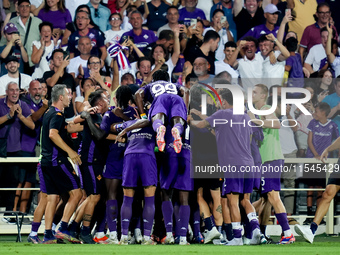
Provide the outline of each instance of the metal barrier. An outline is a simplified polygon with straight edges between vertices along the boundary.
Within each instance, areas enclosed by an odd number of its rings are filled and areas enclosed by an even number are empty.
[[[7,158],[0,158],[0,163],[39,163],[39,157],[9,157]],[[326,224],[326,234],[334,234],[334,198],[330,204],[329,210],[326,215],[327,219]],[[321,161],[314,158],[287,158],[284,163],[299,164],[305,164],[303,163],[311,164],[315,163],[320,165]],[[323,191],[326,189],[314,188],[316,189],[301,188],[303,189],[295,188],[284,188],[280,191]],[[0,188],[0,191],[5,190],[39,190],[39,188]],[[327,164],[335,164],[338,162],[338,158],[328,158]],[[293,215],[294,218],[299,218],[306,217],[305,215]],[[327,172],[326,177],[326,185],[328,180],[330,172]],[[340,216],[335,216],[335,218],[340,218]],[[308,219],[312,216],[307,216]]]

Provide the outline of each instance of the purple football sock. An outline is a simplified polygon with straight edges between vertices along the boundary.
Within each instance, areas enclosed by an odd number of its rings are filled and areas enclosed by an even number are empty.
[[[128,235],[129,224],[132,216],[132,209],[133,197],[130,197],[124,196],[123,203],[121,209],[121,222],[122,234],[124,235]]]
[[[173,206],[171,201],[163,201],[162,204],[162,211],[164,220],[164,224],[166,229],[166,232],[172,232],[173,224]]]
[[[154,131],[157,132],[158,127],[162,125],[163,125],[163,124],[162,120],[158,119],[154,120],[154,121],[152,125]]]
[[[242,229],[233,229],[233,232],[234,238],[241,238],[242,236],[241,232],[242,234]]]
[[[106,219],[108,227],[111,232],[117,230],[117,223],[118,205],[117,200],[108,200],[106,204]]]
[[[181,237],[185,237],[187,233],[188,223],[189,225],[190,211],[190,206],[188,205],[181,205],[179,209],[180,228],[180,230],[179,234]]]
[[[178,236],[179,234],[180,229],[179,218],[179,204],[175,203],[173,207],[174,211],[172,212],[174,212],[175,226],[175,235]]]
[[[38,230],[41,224],[41,222],[32,222],[31,229],[31,231],[36,232],[38,232]]]
[[[150,236],[153,224],[154,217],[155,211],[155,206],[154,201],[155,197],[153,196],[151,197],[146,197],[144,198],[145,202],[143,212],[144,233],[145,236]]]
[[[199,235],[198,234],[200,231],[200,221],[201,219],[200,214],[199,207],[197,206],[194,211],[193,214],[193,232],[195,237]]]
[[[177,123],[173,126],[178,129],[180,134],[182,134],[184,130],[184,128],[182,124],[178,123]]]
[[[280,214],[275,214],[276,217],[279,223],[282,228],[282,231],[285,231],[290,229],[287,217],[287,214],[285,213],[278,213]]]

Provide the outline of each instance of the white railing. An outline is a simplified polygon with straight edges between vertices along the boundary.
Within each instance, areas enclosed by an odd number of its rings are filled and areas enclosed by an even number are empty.
[[[38,163],[40,157],[9,157],[7,158],[0,158],[0,163]],[[326,234],[334,234],[334,199],[330,202],[330,206],[326,216],[327,217],[326,226]],[[286,158],[284,163],[301,164],[305,163],[310,164],[316,163],[317,164],[322,162],[314,158]],[[315,188],[311,189],[307,188],[284,188],[280,191],[323,191],[326,189]],[[0,188],[0,191],[5,190],[39,190],[39,188]],[[327,164],[336,164],[339,158],[328,158]],[[294,215],[290,217],[299,218],[306,218],[306,216],[300,215]],[[330,173],[327,171],[326,178],[326,185]],[[307,216],[307,218],[313,218],[313,216]],[[340,218],[340,216],[335,216],[336,218]]]

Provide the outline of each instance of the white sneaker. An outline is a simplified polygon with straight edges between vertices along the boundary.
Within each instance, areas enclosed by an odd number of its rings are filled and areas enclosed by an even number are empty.
[[[239,246],[243,245],[243,243],[242,238],[234,238],[226,244],[225,245],[235,246]]]
[[[261,243],[261,233],[260,229],[256,228],[257,229],[254,229],[252,233],[252,237],[250,241],[250,245],[257,245]]]
[[[157,245],[157,242],[154,241],[150,238],[147,239],[145,238],[144,237],[141,243],[141,245]]]
[[[121,239],[119,243],[121,245],[128,245],[128,236],[124,235],[123,235],[122,234]]]
[[[221,234],[219,232],[215,226],[209,231],[205,230],[204,235],[205,239],[204,240],[204,244],[206,244],[210,242],[214,239],[219,239]]]
[[[184,239],[180,238],[179,246],[180,245],[190,245],[189,241],[188,243],[185,236],[185,238]]]
[[[119,244],[119,240],[118,240],[117,236],[109,236],[109,239],[107,240],[109,244]]]
[[[175,242],[173,235],[171,234],[172,235],[167,235],[163,243],[164,244],[174,244]]]
[[[246,245],[250,245],[250,243],[252,239],[246,238],[248,237],[243,236],[243,244]]]
[[[137,228],[134,230],[134,235],[136,243],[138,244],[142,243],[143,239],[142,232],[141,234],[141,229]]]
[[[300,225],[296,225],[295,224],[294,229],[298,235],[303,236],[306,241],[312,244],[314,239],[314,235],[310,229],[309,227],[304,227]]]

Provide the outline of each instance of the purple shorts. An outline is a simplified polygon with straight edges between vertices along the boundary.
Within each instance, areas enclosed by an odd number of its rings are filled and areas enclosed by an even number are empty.
[[[40,182],[40,191],[44,193],[47,193],[45,182],[41,167],[40,162],[37,166],[37,169]]]
[[[264,194],[274,190],[275,191],[280,191],[281,189],[281,182],[280,184],[282,167],[284,166],[284,162],[283,158],[282,159],[270,161],[263,163],[262,167],[261,184],[261,194]]]
[[[141,180],[143,187],[151,186],[155,186],[157,183],[157,168],[156,159],[150,155],[142,153],[138,153],[134,154],[129,154],[125,155],[124,159],[124,163],[122,179],[122,187],[137,187],[138,180]]]
[[[121,180],[122,178],[123,167],[124,159],[122,158],[121,160],[112,162],[107,162],[105,168],[104,167],[103,177],[109,179],[117,179]]]
[[[190,160],[180,157],[167,157],[167,160],[165,160],[159,174],[159,178],[160,184],[162,189],[168,190],[172,188],[179,189],[177,190],[192,191],[193,189],[193,180],[190,176]]]
[[[151,121],[153,116],[154,116],[159,113],[162,113],[166,115],[168,120],[172,119],[174,117],[180,117],[184,120],[186,121],[187,119],[187,111],[186,106],[183,100],[180,96],[172,94],[163,94],[157,97],[156,97],[152,104],[150,109],[149,112],[149,120]]]
[[[233,172],[231,172],[225,173],[225,177],[222,188],[222,196],[226,196],[228,194],[232,193],[236,193],[243,194],[244,190],[244,173],[239,170],[241,170],[240,167],[242,166],[234,166],[231,168],[236,170]]]
[[[245,194],[254,192],[253,191],[255,181],[254,176],[255,173],[251,171],[249,172],[244,173],[244,188],[243,193]]]

